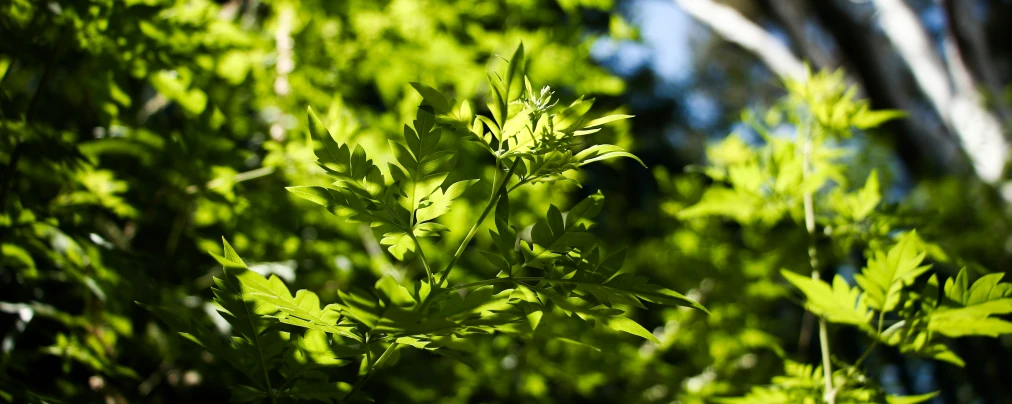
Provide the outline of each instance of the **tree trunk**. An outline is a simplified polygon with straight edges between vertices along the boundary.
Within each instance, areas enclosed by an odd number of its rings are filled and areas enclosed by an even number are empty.
[[[966,88],[964,75],[965,71],[957,57],[949,58],[954,61],[949,67],[964,70],[951,78],[946,66],[934,51],[934,46],[916,15],[902,0],[873,0],[881,27],[890,41],[909,67],[919,87],[948,128],[960,139],[963,150],[969,158],[977,175],[987,183],[996,184],[1001,180],[1003,169],[1008,156],[1008,145],[1001,131],[1001,126],[992,113],[983,107],[973,88]]]
[[[698,21],[706,25],[728,41],[739,45],[757,55],[779,77],[801,79],[805,71],[802,63],[786,46],[765,30],[743,16],[733,8],[710,0],[673,0],[676,4]]]

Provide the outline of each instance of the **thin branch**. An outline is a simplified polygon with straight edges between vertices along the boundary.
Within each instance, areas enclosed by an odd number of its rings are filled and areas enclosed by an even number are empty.
[[[466,247],[476,234],[479,227],[497,203],[500,195],[507,186],[507,183],[514,173],[517,166],[521,161],[520,157],[516,157],[512,165],[508,170],[499,187],[493,191],[488,203],[479,217],[462,241],[460,245],[441,275],[437,285],[442,285],[448,277],[456,262],[463,253]],[[433,287],[437,287],[435,284]]]
[[[419,257],[422,263],[427,275],[428,281],[430,285],[434,285],[433,281],[434,281],[432,272],[429,264],[426,258],[424,253],[423,248],[417,238],[413,233],[413,229],[407,229],[407,233],[412,240],[415,244],[418,251]]]
[[[454,287],[446,288],[446,292],[458,291],[462,289],[468,289],[482,287],[489,285],[502,284],[505,282],[511,282],[515,279],[511,277],[496,277],[494,278],[476,281],[474,281],[469,284],[458,285]]]
[[[811,274],[812,280],[820,281],[819,263],[816,245],[816,233],[814,206],[812,191],[804,191],[803,198],[806,230],[809,236],[808,254],[812,270]],[[828,329],[825,319],[819,317],[819,336],[825,387],[825,401],[829,404],[835,404],[835,391],[833,387],[832,372],[832,365],[830,355]],[[805,135],[803,149],[803,181],[811,177],[814,129],[813,125],[808,125]]]

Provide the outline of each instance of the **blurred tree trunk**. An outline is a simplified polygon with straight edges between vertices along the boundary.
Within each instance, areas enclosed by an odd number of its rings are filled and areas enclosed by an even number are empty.
[[[859,76],[875,108],[903,109],[908,112],[910,118],[892,122],[885,127],[888,131],[897,135],[896,151],[907,167],[916,174],[930,176],[970,170],[961,152],[960,147],[948,132],[940,119],[934,111],[912,96],[911,80],[905,70],[896,68],[894,50],[865,22],[870,20],[871,14],[855,10],[847,0],[811,0],[807,3],[812,7],[817,22],[825,26],[840,47],[844,66]]]
[[[976,89],[984,92],[990,100],[1000,99],[1004,90],[1000,76],[997,71],[995,62],[984,29],[984,24],[974,18],[972,7],[974,2],[966,0],[942,0],[942,4],[946,10],[948,26],[948,34],[953,37],[954,44],[962,55],[977,81],[983,84]],[[1006,126],[1012,117],[1012,112],[1006,104],[999,102],[993,102],[1001,119]]]
[[[911,115],[909,119],[888,123],[885,128],[898,136],[896,150],[904,164],[917,174],[937,175],[948,172],[959,172],[965,164],[958,145],[948,134],[945,127],[931,109],[920,105],[904,84],[909,82],[903,71],[894,68],[893,49],[864,24],[860,24],[857,15],[850,9],[832,0],[813,0],[808,3],[816,18],[809,21],[798,0],[767,0],[762,3],[785,27],[789,35],[804,55],[819,68],[845,67],[849,73],[849,80],[871,99],[875,107],[904,109]],[[733,8],[710,0],[674,0],[682,9],[726,40],[736,44],[757,55],[774,73],[783,78],[796,78],[802,64],[787,46]],[[823,49],[819,43],[809,36],[806,26],[814,26],[817,32],[823,32],[839,51],[834,56],[832,49]]]
[[[735,43],[755,54],[776,74],[781,77],[798,79],[804,76],[804,65],[786,46],[765,30],[746,18],[733,8],[710,0],[674,0],[676,4],[698,21],[702,22],[728,41]]]
[[[799,49],[819,68],[831,68],[849,61],[859,72],[869,96],[885,101],[877,104],[908,110],[912,116],[907,123],[906,140],[916,143],[917,154],[929,162],[942,162],[942,172],[958,171],[960,152],[965,153],[976,175],[987,183],[998,185],[1009,152],[1000,121],[986,108],[976,91],[978,87],[953,34],[946,35],[945,59],[937,55],[930,39],[916,15],[902,0],[873,0],[881,28],[891,47],[879,41],[869,14],[855,12],[853,3],[842,5],[834,0],[809,2],[848,58],[835,58],[810,37],[803,6],[795,0],[768,0],[763,2],[772,14],[777,16]],[[731,7],[711,0],[674,0],[681,8],[724,38],[754,53],[778,76],[795,78],[804,72],[799,59],[780,41]],[[895,88],[904,82],[904,73],[892,67],[894,54],[905,62],[916,86],[928,102],[933,113],[924,110],[906,88]],[[964,27],[966,43],[975,43],[972,53],[977,65],[987,65],[988,54],[981,32]],[[925,166],[915,161],[920,158],[903,152],[904,147],[897,147],[904,161],[913,166]],[[949,3],[950,14],[965,19],[967,5],[956,6]],[[980,66],[980,76],[990,76],[995,83],[995,72]],[[933,124],[927,115],[936,115],[938,124]],[[958,139],[954,148],[950,133]]]
[[[1000,123],[990,111],[983,107],[956,46],[946,46],[948,66],[935,54],[934,45],[914,11],[902,0],[873,0],[882,30],[909,67],[921,90],[946,125],[960,140],[964,151],[969,158],[977,175],[986,182],[993,184],[999,183],[1008,154],[1008,145],[1001,131]]]
[[[825,48],[818,43],[819,39],[835,41],[819,24],[808,24],[808,11],[805,3],[801,0],[762,0],[760,3],[770,10],[771,14],[783,25],[788,35],[801,53],[803,59],[807,60],[816,68],[834,70],[842,66],[841,56],[835,51],[836,43],[829,48]]]

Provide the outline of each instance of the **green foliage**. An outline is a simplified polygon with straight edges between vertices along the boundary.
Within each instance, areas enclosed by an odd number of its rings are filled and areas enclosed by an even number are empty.
[[[906,236],[901,238],[899,242],[886,253],[877,250],[874,256],[869,259],[867,267],[862,270],[862,274],[856,276],[857,283],[864,289],[869,306],[876,310],[887,312],[893,311],[900,302],[900,293],[904,286],[909,286],[915,279],[931,267],[920,265],[926,254],[922,251],[918,251],[916,245],[916,231]]]
[[[377,281],[372,292],[338,292],[341,302],[320,309],[317,295],[301,289],[294,297],[277,276],[265,277],[249,270],[227,241],[224,256],[214,255],[225,271],[213,290],[222,315],[240,337],[232,346],[221,346],[204,332],[179,331],[238,367],[254,384],[235,391],[234,399],[292,397],[337,399],[357,392],[391,353],[403,345],[429,351],[467,363],[466,354],[453,348],[474,336],[495,333],[517,334],[531,338],[562,314],[660,343],[654,335],[629,317],[618,306],[644,307],[642,302],[705,309],[698,303],[674,291],[649,283],[645,278],[621,272],[622,254],[602,258],[597,240],[588,231],[605,198],[599,194],[591,195],[565,213],[551,204],[546,217],[518,233],[510,223],[509,192],[536,179],[555,178],[575,168],[576,164],[554,167],[539,166],[544,155],[572,156],[578,131],[621,118],[607,117],[582,123],[590,103],[581,100],[558,112],[552,112],[551,92],[542,92],[536,101],[523,69],[523,46],[518,47],[502,75],[490,75],[493,120],[479,114],[472,123],[495,158],[496,179],[486,207],[436,282],[418,237],[436,237],[449,229],[436,221],[474,180],[457,181],[442,188],[450,172],[443,168],[451,154],[437,150],[444,126],[454,125],[445,96],[430,88],[415,84],[425,100],[412,125],[404,128],[406,146],[390,141],[397,163],[390,165],[388,177],[367,156],[363,148],[337,142],[311,109],[308,116],[310,136],[321,145],[315,149],[318,164],[333,181],[328,187],[289,187],[290,192],[323,206],[336,215],[366,223],[384,233],[382,241],[397,260],[406,260],[408,252],[415,252],[428,277],[402,285],[388,275]],[[496,277],[451,287],[447,286],[448,275],[493,207],[499,233],[490,232],[499,250],[484,254],[501,269]],[[324,358],[323,364],[344,364],[331,349],[326,335],[332,335],[339,352],[353,352],[365,371],[353,389],[339,383],[325,392],[315,374],[274,366],[275,359],[288,349],[304,360]],[[279,331],[277,323],[308,329],[304,336]],[[285,376],[284,389],[273,389],[271,382],[273,370]],[[167,322],[178,329],[187,323],[171,317]],[[517,117],[528,126],[511,128]],[[369,352],[384,350],[380,358],[372,359]],[[520,99],[523,109],[509,110]],[[618,151],[607,157],[617,157],[629,154]],[[169,310],[155,309],[164,317]]]
[[[214,261],[204,254],[224,233],[247,258],[252,272],[274,272],[294,287],[312,289],[323,301],[337,301],[339,291],[373,283],[376,275],[414,276],[418,266],[394,263],[370,247],[386,233],[405,233],[391,227],[377,235],[311,208],[278,188],[295,185],[330,186],[314,162],[312,141],[301,135],[309,126],[300,116],[312,104],[339,142],[360,145],[389,177],[388,163],[403,165],[387,150],[387,137],[416,116],[417,95],[405,83],[417,79],[469,103],[487,94],[483,82],[489,59],[523,39],[528,56],[551,55],[527,62],[532,78],[551,82],[564,92],[607,96],[621,93],[625,84],[588,59],[590,45],[598,35],[584,14],[611,13],[610,2],[533,3],[518,1],[478,4],[468,1],[325,2],[128,0],[48,1],[0,0],[0,166],[0,289],[4,347],[0,361],[0,401],[141,402],[210,399],[238,381],[194,345],[166,337],[162,324],[132,301],[173,308],[192,330],[199,326],[212,335],[223,333],[200,312],[210,307]],[[447,183],[419,203],[413,226],[429,245],[429,260],[447,262],[440,250],[460,237],[428,237],[447,233],[437,222],[455,231],[479,196],[463,192],[472,179],[490,177],[493,169],[480,159],[464,159]],[[566,203],[565,194],[523,191],[514,208],[522,214],[543,202]],[[314,323],[304,313],[277,314],[278,322]],[[454,136],[443,135],[440,149],[457,150],[462,143]],[[451,371],[453,366],[436,362],[418,372]],[[468,255],[460,261],[471,270],[484,264]],[[427,165],[418,164],[412,176],[423,179]],[[403,236],[392,247],[415,248]],[[397,212],[407,192],[398,188]]]
[[[947,280],[942,297],[938,285],[937,277],[933,274],[921,291],[910,290],[914,279],[930,268],[921,264],[925,252],[920,248],[916,233],[908,233],[886,252],[877,251],[856,279],[859,287],[850,288],[838,274],[834,280],[832,290],[825,282],[805,278],[785,271],[783,275],[807,297],[807,309],[831,322],[857,326],[878,341],[899,347],[904,352],[916,353],[962,366],[965,362],[940,342],[941,337],[996,336],[1012,333],[1012,323],[991,316],[1012,313],[1012,301],[1008,297],[1012,284],[999,282],[1003,274],[988,274],[969,286],[965,268],[954,278]],[[897,312],[901,319],[883,330],[885,314]],[[877,315],[878,327],[871,321]]]
[[[753,387],[745,397],[718,400],[722,403],[768,403],[772,404],[805,403],[818,403],[824,400],[822,373],[820,368],[789,361],[785,361],[784,376],[774,377],[772,385]],[[912,396],[884,395],[879,387],[869,380],[866,375],[840,370],[832,375],[838,384],[851,383],[850,387],[839,392],[835,397],[835,402],[844,403],[916,404],[930,400],[937,396],[938,392]]]
[[[216,286],[213,290],[220,315],[229,323],[236,336],[228,340],[192,321],[178,315],[171,309],[140,304],[154,313],[182,335],[230,364],[252,383],[232,386],[233,401],[242,402],[268,399],[273,402],[285,398],[331,402],[344,399],[352,390],[350,383],[330,382],[324,370],[329,367],[348,365],[350,361],[341,358],[358,357],[364,353],[361,347],[362,339],[348,330],[354,328],[341,318],[340,311],[335,304],[320,309],[318,297],[312,291],[300,290],[293,298],[284,284],[275,276],[267,278],[250,270],[229,244],[224,241],[224,257],[212,253],[225,270],[223,276],[214,278]],[[293,325],[307,329],[301,334],[282,330],[280,324]],[[272,379],[278,387],[272,387]]]
[[[839,274],[835,277],[832,286],[820,280],[815,280],[798,275],[788,271],[782,271],[783,276],[806,296],[806,309],[825,318],[830,322],[854,325],[863,328],[868,326],[873,314],[869,309],[866,299],[861,296],[861,290],[857,288],[851,288]]]
[[[672,175],[654,166],[660,195],[644,180],[638,156],[676,171],[687,157],[650,138],[652,118],[632,124],[623,100],[639,96],[589,57],[591,46],[606,32],[620,42],[639,36],[606,0],[368,1],[0,0],[0,322],[0,402],[83,402],[300,401],[467,402],[709,402],[769,383],[770,398],[819,401],[825,398],[821,368],[783,360],[810,361],[794,332],[802,310],[784,309],[797,285],[809,310],[830,321],[838,400],[904,402],[876,384],[879,348],[863,359],[847,358],[839,328],[860,329],[856,341],[979,369],[961,337],[1008,335],[1008,286],[986,268],[1005,268],[1008,216],[990,188],[956,177],[918,178],[910,195],[881,157],[884,149],[864,134],[899,113],[873,110],[843,87],[840,72],[786,84],[790,96],[762,113],[742,116],[759,139],[740,133],[710,147],[705,175]],[[811,239],[824,273],[839,269],[831,284],[806,274]],[[806,193],[814,195],[816,236],[812,239],[802,227]],[[229,239],[223,254],[207,255],[224,233]],[[920,257],[890,251],[903,242]],[[813,147],[806,176],[805,137]],[[854,283],[847,268],[865,268]],[[637,110],[666,106],[636,101]],[[608,194],[576,188],[582,182]],[[637,78],[629,86],[654,86]]]
[[[929,256],[944,263],[952,259],[935,244],[924,241],[913,228],[919,225],[884,203],[878,170],[871,170],[862,187],[846,192],[851,174],[846,171],[846,141],[855,131],[873,128],[885,121],[903,115],[892,111],[871,111],[866,101],[853,101],[853,90],[844,89],[841,73],[812,75],[807,81],[788,81],[789,95],[760,122],[752,113],[744,116],[766,144],[753,148],[734,134],[708,150],[710,165],[699,170],[715,182],[701,193],[698,203],[677,210],[678,219],[700,221],[710,217],[722,217],[767,232],[786,221],[803,222],[809,245],[795,247],[806,252],[812,276],[798,275],[795,270],[782,269],[779,273],[805,296],[804,307],[825,322],[856,327],[872,341],[858,361],[832,371],[825,370],[840,358],[833,357],[825,323],[819,326],[823,365],[818,368],[787,361],[786,376],[774,377],[772,385],[753,388],[746,396],[724,402],[922,402],[938,393],[907,397],[890,396],[864,376],[859,366],[879,343],[897,347],[900,351],[964,366],[964,361],[945,345],[945,338],[980,336],[995,337],[1012,332],[1011,323],[998,317],[1012,311],[1008,297],[1012,285],[999,282],[1003,274],[987,274],[971,285],[965,267],[940,289],[937,273],[924,280],[932,265],[926,263]],[[862,245],[868,260],[851,285],[843,274],[834,275],[831,283],[822,280],[820,261]],[[783,125],[783,116],[798,136],[787,138],[775,134],[774,129]],[[828,241],[830,248],[819,248],[820,239]]]

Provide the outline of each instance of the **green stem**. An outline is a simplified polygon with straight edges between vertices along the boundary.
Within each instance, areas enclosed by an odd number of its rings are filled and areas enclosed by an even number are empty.
[[[480,226],[497,203],[500,195],[506,187],[508,182],[515,170],[521,159],[517,156],[499,186],[492,194],[485,208],[470,230],[462,241],[454,255],[442,273],[438,282],[433,288],[437,287],[445,282],[453,267],[477,232]]]
[[[884,320],[884,311],[880,311],[879,314],[877,329],[878,338],[879,337],[881,336]]]
[[[808,252],[810,264],[812,269],[811,278],[817,281],[821,280],[816,244],[816,231],[814,207],[812,191],[805,190],[803,197],[806,229],[809,236]],[[826,319],[819,317],[819,332],[820,348],[822,360],[825,389],[824,399],[829,404],[835,404],[836,392],[833,386],[828,329]],[[814,127],[809,125],[804,141],[803,150],[803,181],[810,177],[812,168],[811,157],[813,147],[812,140]]]
[[[445,289],[448,291],[453,291],[494,284],[499,283],[503,283],[514,282],[515,278],[495,278],[455,286]]]
[[[276,403],[275,391],[273,390],[263,354],[262,348],[259,342],[256,325],[253,321],[253,314],[249,312],[250,308],[246,305],[246,315],[251,327],[253,331],[252,340],[257,349],[257,353],[259,358],[262,371],[267,390],[267,394],[272,403]]]
[[[411,229],[408,229],[408,234],[415,244],[419,254],[419,257],[427,274],[428,280],[430,285],[433,285],[433,275],[429,264],[426,258],[422,247],[419,241]]]
[[[528,177],[524,179],[508,189],[507,192],[511,192],[521,186],[528,183],[532,178],[533,177],[528,176]]]
[[[878,339],[872,342],[872,343],[855,363],[851,369],[848,373],[848,377],[851,376],[862,363],[870,354],[873,350],[879,343]]]

